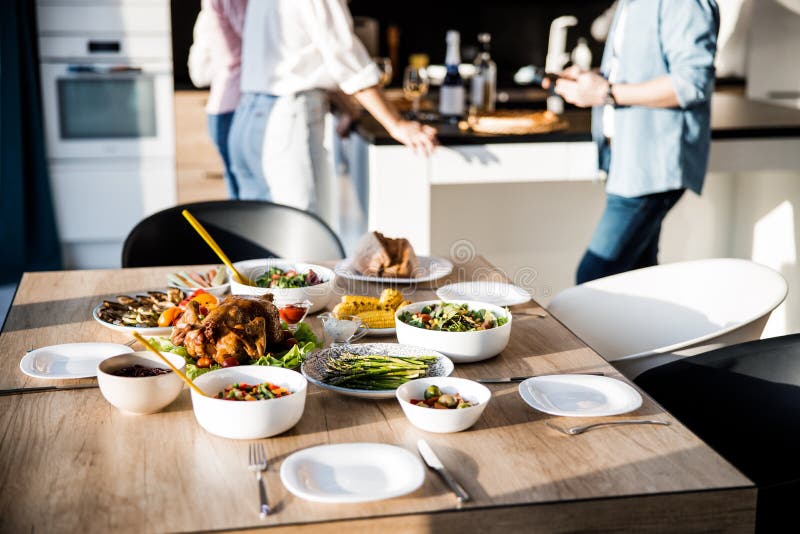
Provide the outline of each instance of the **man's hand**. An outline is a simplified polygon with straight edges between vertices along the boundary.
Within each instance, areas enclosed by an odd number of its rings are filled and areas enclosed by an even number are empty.
[[[609,84],[607,80],[595,72],[582,72],[573,80],[562,78],[556,81],[555,92],[561,96],[568,102],[578,107],[584,108],[603,104],[609,88]]]
[[[565,69],[557,74],[559,78],[566,78],[570,80],[576,80],[579,76],[585,72],[588,72],[575,65],[573,65]],[[541,84],[544,89],[549,89],[552,82],[549,78],[545,78]]]
[[[420,154],[428,156],[432,153],[437,144],[436,135],[436,131],[433,127],[414,121],[403,120],[401,119],[390,125],[387,129],[388,133],[396,140],[412,149],[415,154]]]

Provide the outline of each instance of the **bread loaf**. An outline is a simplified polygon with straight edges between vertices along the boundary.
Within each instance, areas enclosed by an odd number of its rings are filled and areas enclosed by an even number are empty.
[[[376,231],[364,235],[358,242],[352,264],[355,269],[367,276],[388,277],[392,278],[403,277],[411,277],[415,274],[418,264],[416,255],[409,241],[404,238],[391,239]]]

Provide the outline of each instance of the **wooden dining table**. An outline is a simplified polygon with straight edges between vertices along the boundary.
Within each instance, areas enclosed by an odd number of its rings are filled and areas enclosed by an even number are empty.
[[[249,441],[228,440],[209,434],[196,423],[188,388],[164,411],[150,415],[125,415],[105,401],[98,388],[0,396],[0,532],[152,532],[268,529],[273,532],[533,532],[636,531],[753,532],[757,492],[753,483],[645,394],[642,406],[632,413],[614,417],[579,419],[548,415],[530,408],[520,397],[517,384],[490,385],[493,396],[475,427],[459,433],[433,434],[412,427],[395,399],[369,400],[343,396],[310,384],[304,414],[294,429],[261,441],[270,462],[265,478],[273,513],[260,520],[257,482],[247,466]],[[105,297],[164,287],[170,267],[25,273],[0,336],[0,389],[49,385],[91,384],[97,379],[49,380],[30,378],[20,371],[19,362],[27,350],[54,344],[89,341],[126,343],[131,338],[94,322],[91,311]],[[460,505],[436,473],[428,470],[423,486],[406,496],[359,504],[322,504],[299,499],[283,488],[279,473],[282,462],[293,452],[317,445],[356,442],[394,444],[414,452],[418,438],[425,438],[473,498]],[[510,342],[500,355],[478,363],[456,365],[454,375],[466,378],[597,372],[628,381],[535,301],[511,307],[513,318]],[[479,256],[459,259],[450,275],[434,282],[400,287],[411,301],[435,298],[435,288],[454,281],[507,278],[505,274]],[[615,426],[570,437],[550,427],[643,417],[671,422],[670,426]],[[378,295],[380,285],[337,278],[337,292]],[[321,337],[318,318],[306,318]],[[392,338],[364,340],[395,342]]]

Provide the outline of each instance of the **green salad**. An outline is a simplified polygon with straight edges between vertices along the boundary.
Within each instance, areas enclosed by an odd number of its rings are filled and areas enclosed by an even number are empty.
[[[292,369],[299,367],[307,355],[315,349],[322,346],[310,327],[305,323],[300,323],[292,336],[297,340],[297,344],[286,350],[267,354],[257,359],[250,360],[248,364],[280,367]],[[197,377],[207,372],[223,368],[219,363],[213,362],[208,368],[201,368],[196,365],[196,361],[190,357],[185,347],[174,345],[167,337],[153,337],[148,341],[152,346],[163,352],[169,352],[182,356],[186,362],[186,375],[193,380]]]
[[[440,302],[432,305],[426,306],[417,312],[406,311],[400,314],[399,319],[409,325],[430,330],[453,332],[465,332],[486,330],[505,325],[508,321],[508,315],[499,317],[487,309],[472,310],[465,304]]]
[[[270,267],[268,271],[255,280],[257,287],[272,288],[299,288],[317,285],[323,282],[319,276],[315,271],[310,270],[306,273],[300,273],[291,269],[284,270],[277,267]]]

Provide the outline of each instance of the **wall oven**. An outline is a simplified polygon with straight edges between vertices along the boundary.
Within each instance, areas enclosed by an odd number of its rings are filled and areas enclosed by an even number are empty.
[[[54,159],[69,158],[168,156],[174,153],[174,138],[172,110],[172,84],[171,67],[157,62],[92,63],[72,61],[68,63],[44,63],[41,68],[43,105],[46,118],[46,134],[49,157]]]

